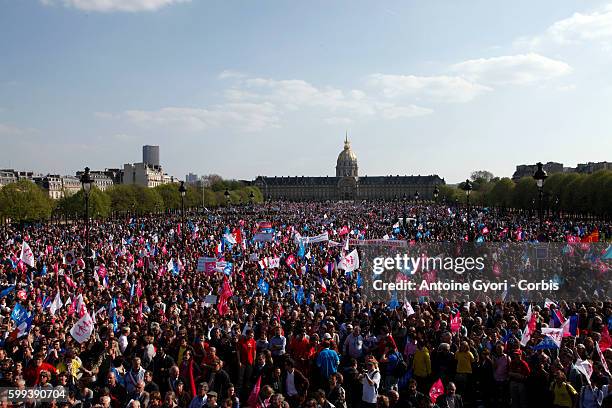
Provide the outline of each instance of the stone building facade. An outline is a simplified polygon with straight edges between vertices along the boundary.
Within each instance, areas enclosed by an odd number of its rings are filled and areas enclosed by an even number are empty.
[[[259,176],[251,183],[260,189],[265,199],[306,201],[315,200],[319,201],[332,200],[377,200],[382,199],[389,200],[405,198],[412,199],[417,191],[420,199],[428,200],[433,198],[433,193],[436,186],[445,184],[444,179],[436,175],[420,176],[359,176],[357,157],[352,150],[348,137],[344,143],[344,148],[337,157],[335,177],[324,176],[314,177],[273,177]]]

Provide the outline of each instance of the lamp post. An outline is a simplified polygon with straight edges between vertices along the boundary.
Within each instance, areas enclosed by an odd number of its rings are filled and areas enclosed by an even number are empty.
[[[542,223],[543,213],[542,209],[543,193],[543,187],[545,179],[548,177],[546,172],[543,168],[543,164],[539,161],[537,164],[537,169],[533,176],[537,184],[539,201],[538,208],[540,229]]]
[[[252,190],[249,195],[249,199],[251,207],[253,207],[255,195],[254,197],[254,194]]]
[[[230,203],[230,194],[227,188],[224,193],[224,194],[226,201],[227,206],[229,207]]]
[[[420,196],[418,191],[416,191],[414,195],[414,198],[415,202],[418,202]]]
[[[439,190],[438,186],[435,186],[434,191],[433,189],[433,194],[434,202],[438,203],[437,202],[437,201],[439,194]]]
[[[184,183],[184,181],[181,181],[178,190],[180,194],[181,198],[181,225],[183,230],[184,230],[185,226],[184,211],[184,198],[186,194],[186,189]],[[182,233],[182,238],[186,235],[184,231]],[[182,239],[184,245],[184,238],[183,238]]]
[[[85,212],[84,216],[85,226],[85,257],[87,264],[91,255],[89,245],[89,197],[92,185],[92,180],[90,174],[90,167],[85,167],[84,172],[81,176],[80,180],[81,182],[85,200]]]
[[[463,186],[463,190],[464,190],[466,194],[467,214],[467,218],[466,216],[468,227],[468,241],[472,242],[471,241],[471,233],[470,212],[470,194],[473,188],[472,184],[469,179],[466,179],[466,180]]]
[[[406,204],[407,198],[405,193],[404,193],[402,198],[403,204],[403,225],[404,233],[406,233],[406,226],[407,228],[406,219]]]

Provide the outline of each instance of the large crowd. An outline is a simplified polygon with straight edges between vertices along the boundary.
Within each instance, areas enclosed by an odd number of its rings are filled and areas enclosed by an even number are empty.
[[[369,273],[365,266],[349,272],[339,267],[347,253],[363,247],[348,239],[417,242],[517,242],[609,241],[612,236],[612,222],[552,216],[539,223],[536,214],[478,207],[467,208],[430,203],[407,205],[389,202],[351,203],[271,203],[200,211],[179,215],[155,215],[91,221],[88,229],[84,222],[0,225],[0,387],[66,390],[65,398],[55,401],[10,402],[5,388],[0,388],[3,406],[110,407],[338,408],[436,407],[445,408],[480,407],[612,407],[611,371],[612,347],[608,330],[612,323],[609,259],[601,262],[597,279],[588,283],[600,291],[591,299],[550,299],[545,302],[481,299],[458,301],[422,296],[392,303],[372,300],[363,292],[361,279]],[[545,329],[561,329],[560,343],[551,345]],[[326,239],[313,243],[303,239],[326,233]]]

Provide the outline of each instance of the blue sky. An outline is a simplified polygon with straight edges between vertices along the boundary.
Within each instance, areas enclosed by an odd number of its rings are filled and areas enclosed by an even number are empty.
[[[516,164],[554,160],[573,166],[578,162],[612,160],[612,69],[612,1],[434,1],[305,1],[103,0],[0,0],[0,167],[70,174],[86,165],[98,169],[140,161],[142,144],[160,144],[163,167],[172,175],[219,173],[225,177],[250,179],[260,175],[332,175],[346,130],[358,157],[361,175],[438,174],[452,183],[466,178],[472,170],[487,169],[500,176],[511,176]]]

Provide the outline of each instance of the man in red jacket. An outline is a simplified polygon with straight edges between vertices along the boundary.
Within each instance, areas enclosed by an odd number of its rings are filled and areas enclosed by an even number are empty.
[[[48,371],[55,376],[56,372],[56,368],[48,363],[44,362],[44,356],[40,353],[38,353],[24,372],[24,378],[28,386],[37,386],[40,378],[40,372],[44,370]]]
[[[241,336],[237,344],[237,349],[240,366],[239,377],[237,386],[242,398],[243,397],[248,396],[252,385],[250,380],[252,376],[256,355],[256,342],[254,339],[254,331],[250,329],[246,331],[244,336]]]

